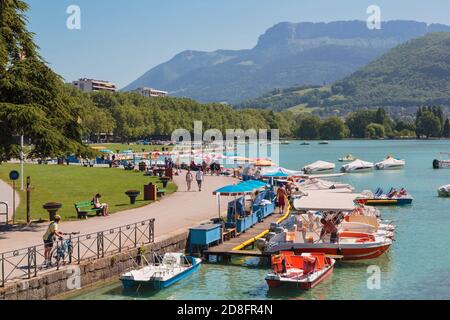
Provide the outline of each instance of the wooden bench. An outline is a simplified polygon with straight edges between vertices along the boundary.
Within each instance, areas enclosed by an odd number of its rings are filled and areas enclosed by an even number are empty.
[[[236,236],[236,228],[231,228],[227,229],[223,229],[225,230],[222,232],[222,242],[227,241],[225,240],[230,240],[231,238],[235,238]]]
[[[93,203],[92,201],[84,201],[82,202],[78,202],[74,204],[79,219],[87,219],[87,214],[91,212],[95,212],[97,216],[98,215],[102,212],[103,209],[101,208],[94,208]]]

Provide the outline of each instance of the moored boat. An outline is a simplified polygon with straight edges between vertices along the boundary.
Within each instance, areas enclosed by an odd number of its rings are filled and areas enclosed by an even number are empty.
[[[320,160],[305,166],[302,170],[306,174],[321,173],[328,172],[332,172],[335,168],[335,164],[333,163],[322,161]]]
[[[368,172],[372,171],[374,167],[374,165],[372,162],[368,162],[358,159],[350,163],[346,164],[341,167],[341,171],[344,172],[349,173]]]
[[[343,157],[338,159],[339,162],[351,162],[356,160],[356,159],[353,155],[349,154]]]
[[[124,288],[130,288],[136,285],[142,284],[149,285],[156,289],[160,289],[165,288],[185,278],[196,271],[197,271],[201,264],[201,259],[190,256],[187,256],[181,253],[166,253],[160,262],[148,264],[148,265],[132,270],[121,275],[120,279]]]
[[[441,197],[450,197],[450,184],[446,185],[444,185],[438,188],[438,196]]]
[[[393,187],[387,194],[383,194],[383,190],[379,187],[375,193],[368,191],[362,191],[362,196],[355,200],[362,205],[376,206],[407,205],[412,204],[413,198],[406,189],[402,188],[399,192]]]
[[[296,255],[291,251],[280,252],[280,254],[272,256],[271,260],[272,264],[272,272],[267,275],[265,279],[270,289],[271,288],[275,288],[281,285],[289,285],[304,290],[313,288],[331,275],[336,261],[322,253],[304,253],[300,255]]]
[[[404,160],[396,159],[391,156],[389,156],[384,160],[375,164],[375,168],[378,170],[390,170],[401,169],[405,167],[406,161]]]
[[[432,165],[434,169],[449,169],[450,167],[450,155],[449,153],[448,153],[443,152],[439,153],[439,159],[434,159]],[[443,155],[447,155],[449,158],[445,159],[442,158]]]

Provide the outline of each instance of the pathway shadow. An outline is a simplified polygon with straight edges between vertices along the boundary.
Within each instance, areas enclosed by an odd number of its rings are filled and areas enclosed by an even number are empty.
[[[41,232],[40,228],[42,227],[43,223],[34,223],[36,224],[26,225],[0,225],[0,240],[6,238],[6,233],[11,232]]]

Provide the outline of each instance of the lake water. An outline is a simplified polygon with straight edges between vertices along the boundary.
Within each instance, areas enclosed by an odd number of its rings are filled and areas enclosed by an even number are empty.
[[[380,186],[386,191],[392,186],[398,187],[406,187],[415,198],[412,206],[401,208],[380,208],[383,218],[392,220],[397,227],[395,241],[388,253],[378,259],[361,262],[338,262],[332,277],[308,292],[290,291],[283,290],[274,292],[269,291],[264,279],[268,269],[258,265],[258,260],[254,258],[238,261],[245,266],[203,264],[199,272],[167,289],[158,292],[151,290],[142,290],[138,292],[123,292],[120,282],[116,281],[97,288],[80,292],[74,299],[217,299],[222,300],[237,299],[450,299],[450,199],[438,198],[436,190],[439,186],[450,183],[450,170],[432,170],[432,160],[436,158],[438,153],[450,151],[450,141],[392,141],[331,141],[329,145],[318,145],[317,141],[308,146],[301,146],[299,141],[280,146],[281,165],[291,169],[300,169],[304,165],[319,160],[335,162],[338,170],[342,164],[336,159],[349,153],[363,160],[375,162],[383,160],[388,154],[406,160],[407,164],[404,170],[394,171],[375,171],[371,173],[349,174],[339,180],[351,184],[359,191],[366,189],[373,190]],[[380,289],[368,289],[367,281],[370,276],[367,268],[373,265],[378,266],[381,272]]]

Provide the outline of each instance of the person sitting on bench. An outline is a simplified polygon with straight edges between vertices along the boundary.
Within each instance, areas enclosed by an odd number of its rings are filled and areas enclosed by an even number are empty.
[[[100,194],[96,194],[93,199],[93,203],[94,207],[98,209],[102,209],[102,215],[105,216],[109,216],[109,208],[108,204],[100,202],[101,196]]]

